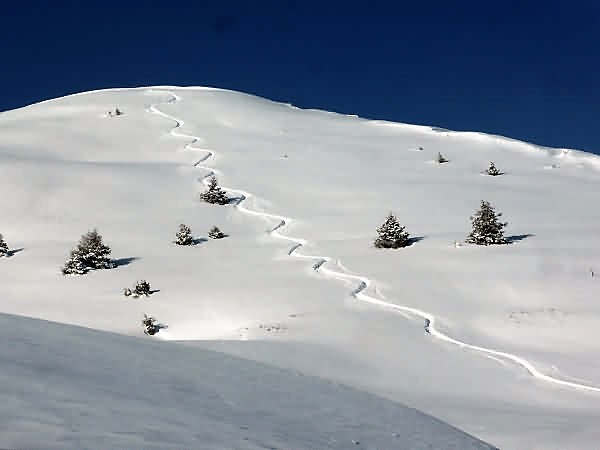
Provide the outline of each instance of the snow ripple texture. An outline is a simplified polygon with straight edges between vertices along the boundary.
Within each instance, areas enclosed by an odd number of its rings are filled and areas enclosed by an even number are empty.
[[[227,191],[235,193],[239,196],[234,208],[245,214],[277,222],[276,226],[269,231],[270,235],[277,239],[288,241],[293,244],[288,252],[289,256],[313,261],[313,270],[327,277],[344,281],[357,282],[357,287],[350,293],[356,299],[385,308],[418,317],[424,320],[424,326],[425,332],[442,341],[477,352],[511,361],[525,369],[532,376],[543,381],[564,387],[593,392],[600,392],[600,387],[568,381],[550,376],[543,373],[527,360],[514,354],[471,344],[453,338],[443,333],[436,328],[436,317],[431,313],[415,308],[388,302],[365,293],[373,284],[371,280],[365,276],[347,273],[330,269],[328,265],[334,264],[341,267],[335,260],[327,256],[301,254],[299,250],[308,243],[305,239],[282,234],[281,232],[292,223],[292,219],[284,216],[249,209],[244,205],[248,199],[254,196],[250,193],[239,189],[222,186]],[[176,123],[169,133],[173,137],[190,140],[183,148],[195,151],[203,151],[207,153],[193,166],[209,172],[202,180],[204,184],[208,185],[207,179],[214,175],[220,175],[220,171],[202,164],[215,156],[214,150],[194,147],[196,143],[203,141],[200,137],[180,132],[185,123],[182,119],[174,117],[159,110],[156,105],[151,104],[148,111]],[[164,103],[170,104],[181,102],[182,98],[172,92],[166,92],[172,97]]]

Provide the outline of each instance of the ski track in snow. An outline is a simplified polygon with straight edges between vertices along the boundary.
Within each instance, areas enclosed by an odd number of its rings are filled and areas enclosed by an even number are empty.
[[[366,294],[367,290],[373,285],[372,281],[367,277],[329,269],[326,265],[332,263],[345,270],[341,263],[327,256],[301,254],[297,251],[308,243],[304,239],[281,234],[282,230],[291,224],[292,219],[284,216],[257,211],[246,208],[243,203],[254,196],[250,193],[239,189],[222,186],[227,191],[237,193],[239,196],[235,204],[236,209],[246,214],[277,222],[276,226],[271,229],[269,233],[275,238],[287,241],[293,244],[288,252],[289,256],[313,261],[313,270],[327,277],[349,282],[358,282],[357,287],[351,292],[352,296],[361,301],[396,311],[405,316],[406,313],[424,320],[424,328],[425,332],[442,341],[470,350],[482,353],[494,359],[500,358],[511,361],[522,367],[533,377],[543,381],[564,387],[593,392],[600,392],[600,387],[565,380],[549,376],[543,373],[527,360],[514,354],[471,344],[455,339],[443,333],[436,328],[436,319],[434,315],[419,309],[388,302]],[[153,103],[147,110],[152,113],[175,122],[175,126],[168,132],[172,137],[191,140],[183,149],[194,151],[203,151],[207,154],[195,163],[194,167],[202,169],[209,173],[201,181],[208,186],[206,179],[213,175],[219,175],[220,171],[201,164],[216,155],[212,149],[193,147],[196,143],[204,141],[200,137],[183,133],[179,131],[184,125],[185,121],[160,111]],[[180,102],[182,98],[170,91],[152,90],[148,92],[167,93],[172,97],[163,103],[171,104]]]

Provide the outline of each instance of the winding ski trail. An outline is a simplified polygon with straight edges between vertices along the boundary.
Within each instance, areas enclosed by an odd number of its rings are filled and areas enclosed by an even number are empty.
[[[560,379],[544,374],[531,363],[523,358],[513,354],[467,343],[451,337],[443,333],[436,328],[436,319],[434,315],[419,309],[388,302],[369,295],[365,292],[373,285],[371,280],[364,276],[330,269],[326,265],[333,264],[344,269],[342,265],[335,260],[327,256],[301,254],[298,250],[308,243],[304,239],[281,234],[281,231],[292,223],[292,219],[288,217],[249,209],[244,205],[248,199],[254,197],[251,193],[238,189],[221,186],[227,191],[239,194],[234,207],[246,214],[278,222],[269,232],[275,238],[287,241],[293,244],[288,252],[289,256],[313,261],[313,270],[328,277],[348,282],[358,282],[357,287],[351,292],[352,296],[359,300],[385,308],[412,315],[424,320],[424,331],[442,341],[467,349],[482,353],[488,356],[500,358],[511,361],[522,367],[533,377],[546,382],[565,387],[592,392],[600,392],[600,387]],[[160,111],[153,103],[147,110],[152,113],[175,122],[175,126],[168,132],[171,136],[192,141],[185,145],[184,149],[198,152],[203,151],[207,153],[193,165],[208,172],[202,179],[203,183],[207,185],[206,179],[213,175],[219,175],[221,171],[201,164],[215,156],[215,152],[210,149],[194,147],[195,143],[202,142],[202,138],[179,131],[186,124],[183,120]],[[170,91],[154,90],[148,92],[167,93],[172,97],[163,103],[171,104],[180,102],[182,98]]]

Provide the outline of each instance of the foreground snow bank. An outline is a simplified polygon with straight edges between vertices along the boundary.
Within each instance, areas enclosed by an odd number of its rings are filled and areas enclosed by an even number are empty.
[[[0,348],[0,396],[0,448],[161,448],[259,449],[270,448],[301,449],[421,449],[426,448],[467,450],[492,448],[469,436],[413,409],[348,388],[214,352],[156,341],[139,339],[9,315],[0,315],[0,336],[5,345]]]

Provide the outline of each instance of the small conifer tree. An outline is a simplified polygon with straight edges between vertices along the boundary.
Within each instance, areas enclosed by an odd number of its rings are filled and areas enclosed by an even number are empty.
[[[100,269],[109,269],[114,267],[114,262],[110,259],[111,249],[103,243],[101,235],[95,229],[82,236],[76,248],[72,250],[69,258],[62,269],[63,274],[86,274],[89,270]]]
[[[180,224],[178,230],[176,234],[176,239],[175,243],[178,245],[189,246],[193,244],[193,238],[190,227],[184,224]]]
[[[439,152],[438,151],[438,155],[436,160],[438,164],[440,164],[448,162],[448,160]]]
[[[139,280],[136,284],[133,293],[138,296],[143,296],[141,295],[149,296],[151,291],[150,284],[145,280]]]
[[[497,176],[502,174],[496,167],[494,162],[490,162],[490,164],[488,168],[485,172],[487,175],[493,176]]]
[[[220,239],[225,237],[225,235],[217,226],[213,226],[209,232],[208,234],[209,238],[216,239]]]
[[[142,322],[144,329],[144,333],[149,335],[153,335],[157,333],[159,331],[160,327],[155,318],[147,316],[145,313]]]
[[[466,242],[478,245],[486,245],[507,244],[508,242],[504,236],[504,232],[507,222],[501,222],[499,218],[502,216],[502,213],[496,213],[494,208],[486,201],[481,200],[480,209],[471,217],[472,227],[472,231],[468,236]]]
[[[224,190],[218,186],[216,177],[213,175],[211,175],[209,182],[207,191],[200,194],[200,198],[205,201],[209,203],[214,204],[224,205],[228,203],[229,199],[226,194]]]
[[[405,231],[405,227],[401,226],[395,216],[391,213],[390,213],[384,223],[379,227],[377,229],[378,236],[374,242],[375,247],[380,248],[395,248],[393,249],[404,247],[410,245],[409,233]]]
[[[9,255],[9,250],[8,246],[4,240],[2,234],[0,234],[0,257],[7,256]]]
[[[82,275],[88,272],[89,268],[85,266],[77,250],[73,249],[71,252],[70,257],[66,262],[62,269],[62,273],[65,275]]]

